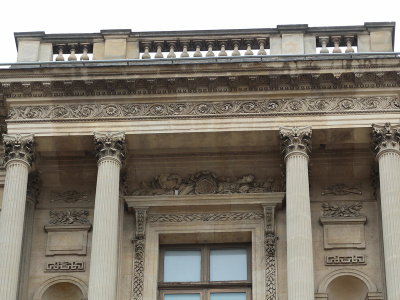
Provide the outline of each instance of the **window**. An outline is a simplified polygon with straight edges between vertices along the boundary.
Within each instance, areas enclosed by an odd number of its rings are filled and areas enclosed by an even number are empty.
[[[199,245],[196,244],[192,245],[174,245],[162,246],[160,249],[160,261],[159,282],[158,287],[160,300],[249,300],[251,296],[251,248],[249,244],[215,244]]]

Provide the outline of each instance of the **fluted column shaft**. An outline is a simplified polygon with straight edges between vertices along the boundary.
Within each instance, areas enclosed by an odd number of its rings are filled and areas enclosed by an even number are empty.
[[[119,182],[121,163],[121,157],[118,152],[109,151],[110,147],[114,147],[114,135],[110,133],[107,138],[107,134],[95,133],[95,140],[97,153],[99,158],[98,163],[98,169],[93,228],[92,246],[90,268],[89,293],[88,300],[115,300],[117,295],[118,261],[119,203]]]
[[[400,173],[400,125],[392,126],[389,122],[384,125],[372,125],[372,150],[375,152],[379,167],[380,195],[382,219],[382,232],[384,247],[384,253],[386,280],[387,296],[387,300],[396,300],[400,299],[400,233]]]
[[[314,281],[312,235],[310,205],[308,170],[309,153],[311,149],[310,139],[311,137],[311,127],[297,128],[288,128],[282,127],[280,132],[281,138],[281,146],[285,157],[286,169],[286,203],[287,235],[287,267],[288,289],[288,300],[310,300],[314,299]]]
[[[386,275],[387,294],[388,300],[400,299],[400,228],[400,152],[387,152],[378,156],[379,165],[381,202],[383,238]]]
[[[11,160],[6,167],[6,174],[0,223],[0,299],[8,299],[13,300],[17,298],[20,265],[23,235],[26,197],[28,177],[30,166],[24,160]]]

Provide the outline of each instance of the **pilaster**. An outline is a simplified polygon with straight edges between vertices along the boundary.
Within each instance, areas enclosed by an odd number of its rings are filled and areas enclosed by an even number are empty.
[[[91,262],[89,284],[89,300],[115,300],[117,293],[118,267],[118,257],[119,207],[119,187],[120,169],[124,159],[126,150],[125,143],[125,132],[106,133],[94,132],[94,139],[96,154],[98,161],[98,170],[93,228]]]
[[[311,151],[311,126],[305,127],[295,127],[291,128],[285,127],[280,128],[281,149],[286,163],[286,197],[287,231],[287,265],[288,287],[288,300],[306,300],[313,299],[314,295],[313,255],[311,221],[308,171],[309,155]]]

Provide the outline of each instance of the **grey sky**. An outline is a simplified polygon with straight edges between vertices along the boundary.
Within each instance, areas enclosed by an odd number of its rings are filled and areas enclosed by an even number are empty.
[[[167,0],[163,1],[155,0],[149,1],[143,0],[123,1],[119,0],[105,1],[92,1],[88,0],[78,1],[23,0],[15,1],[2,2],[2,15],[0,21],[0,39],[1,43],[0,62],[16,62],[16,49],[13,33],[21,31],[44,31],[48,33],[59,33],[98,32],[102,29],[131,29],[135,31],[194,30],[216,29],[273,28],[281,24],[306,24],[314,26],[361,25],[365,22],[373,22],[394,21],[400,25],[400,0],[367,1],[331,0],[309,0],[297,1],[291,0],[237,1],[227,0],[223,1]],[[395,51],[400,52],[400,28],[396,28]]]

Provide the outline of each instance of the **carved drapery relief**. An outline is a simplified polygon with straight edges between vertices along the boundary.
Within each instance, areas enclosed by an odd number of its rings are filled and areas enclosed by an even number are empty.
[[[9,135],[3,134],[3,139],[5,155],[4,160],[6,165],[10,160],[17,159],[22,160],[31,166],[36,157],[35,152],[35,147],[36,145],[34,141],[34,134],[23,134]]]
[[[310,155],[311,151],[311,137],[312,133],[311,126],[304,127],[280,127],[280,135],[281,151],[284,157],[294,152],[299,152],[303,153],[308,156]]]
[[[46,263],[45,266],[45,272],[84,272],[86,269],[86,265],[84,261],[79,261],[81,262],[75,261],[71,261],[73,262],[58,262]]]
[[[355,194],[362,195],[361,186],[362,185],[349,185],[341,183],[330,186],[323,186],[321,187],[325,190],[320,194],[323,196],[328,195],[341,196],[351,194]]]
[[[126,154],[125,131],[119,132],[105,132],[107,133],[99,132],[94,132],[94,136],[95,150],[97,160],[99,161],[103,158],[107,157],[111,157],[116,159],[122,164],[123,164]]]
[[[275,222],[275,206],[264,206],[264,211],[265,233],[264,239],[265,247],[265,270],[266,292],[266,300],[275,300],[277,296],[276,291],[277,278],[276,261],[276,245]]]
[[[364,255],[354,255],[352,256],[325,256],[325,265],[328,266],[337,266],[356,265],[366,265],[366,256]]]
[[[90,224],[89,220],[87,218],[89,214],[89,211],[85,210],[79,210],[81,211],[73,210],[66,210],[64,211],[50,211],[50,215],[51,219],[50,219],[49,223],[55,225],[72,225],[76,223],[88,225]]]
[[[73,203],[81,201],[84,202],[89,202],[93,200],[89,197],[90,193],[88,192],[82,192],[82,193],[72,190],[64,192],[57,193],[59,192],[51,192],[51,197],[50,202],[58,202],[60,201],[68,203]]]
[[[362,215],[360,211],[362,208],[362,203],[360,202],[346,204],[330,203],[326,202],[322,204],[323,212],[323,217],[339,218],[354,217],[358,217],[362,216]]]
[[[143,298],[144,271],[145,255],[145,234],[147,218],[147,208],[145,209],[135,209],[136,225],[135,239],[134,241],[135,245],[134,247],[135,251],[134,258],[134,267],[133,290],[133,300],[142,300]]]
[[[236,101],[192,102],[142,103],[118,104],[94,104],[72,105],[28,106],[12,107],[9,111],[9,118],[11,122],[20,122],[26,120],[40,120],[65,121],[81,119],[87,119],[106,120],[111,118],[126,119],[169,118],[176,118],[210,116],[252,117],[256,115],[264,116],[273,115],[284,115],[345,113],[375,113],[379,111],[400,111],[398,96],[374,96],[372,97],[329,97],[258,100],[242,100]]]
[[[193,175],[189,175],[183,178],[179,175],[175,174],[167,174],[159,175],[149,182],[142,182],[134,188],[134,192],[130,193],[133,196],[175,195],[214,194],[254,193],[263,193],[275,191],[280,188],[274,186],[275,179],[269,178],[263,181],[256,180],[254,175],[249,174],[239,177],[218,177],[213,171],[202,171]]]
[[[28,175],[27,195],[27,200],[29,200],[33,202],[35,204],[37,204],[41,189],[41,182],[40,177],[38,172],[33,172]]]
[[[372,143],[371,148],[375,155],[379,155],[382,151],[386,150],[390,150],[400,152],[400,126],[392,126],[389,122],[384,125],[380,125],[374,124],[372,126]]]

